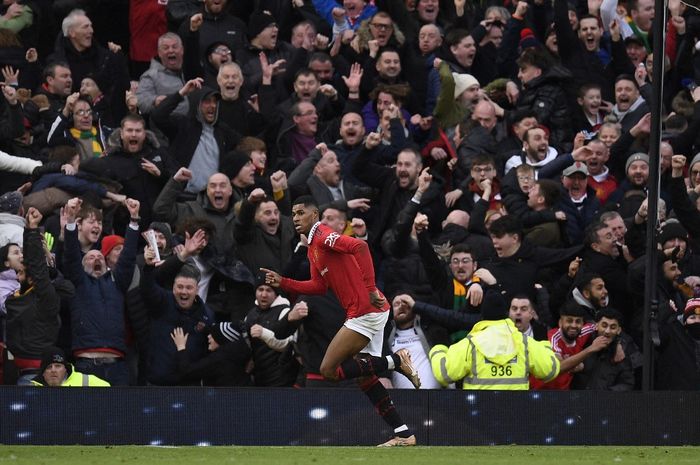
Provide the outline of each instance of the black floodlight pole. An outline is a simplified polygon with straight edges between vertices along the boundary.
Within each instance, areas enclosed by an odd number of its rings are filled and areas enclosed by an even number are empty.
[[[659,303],[657,289],[658,274],[657,245],[657,235],[656,230],[658,218],[658,205],[660,186],[660,149],[662,125],[663,80],[664,73],[666,10],[665,0],[655,0],[655,17],[652,25],[653,47],[652,99],[651,104],[651,128],[649,145],[650,173],[648,181],[648,211],[647,222],[646,267],[644,297],[643,339],[643,352],[644,356],[643,379],[642,387],[645,392],[653,389],[654,348],[652,344],[652,327],[655,323]]]

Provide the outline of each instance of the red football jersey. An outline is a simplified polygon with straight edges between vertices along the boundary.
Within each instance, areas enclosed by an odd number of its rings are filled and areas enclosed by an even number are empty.
[[[562,336],[560,328],[553,328],[548,333],[548,338],[554,351],[560,355],[565,359],[582,351],[595,330],[595,324],[588,323],[583,326],[580,334],[574,343],[569,345]],[[530,384],[531,389],[550,390],[569,390],[573,375],[569,372],[558,374],[558,377],[548,383],[545,383],[532,377]]]
[[[336,295],[340,303],[345,310],[347,318],[353,318],[370,313],[388,311],[390,305],[386,302],[382,309],[375,308],[370,302],[369,293],[373,291],[377,291],[372,258],[366,242],[349,236],[338,234],[327,226],[317,222],[310,230],[308,240],[308,250],[307,254],[310,262],[311,276],[310,281],[298,281],[287,278],[282,278],[280,285],[282,289],[299,294],[324,294],[329,287]]]

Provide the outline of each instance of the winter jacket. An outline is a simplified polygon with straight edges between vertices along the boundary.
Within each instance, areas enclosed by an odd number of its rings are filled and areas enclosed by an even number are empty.
[[[128,153],[122,147],[121,138],[121,129],[117,128],[109,137],[106,156],[89,160],[81,164],[80,169],[113,180],[121,184],[122,188],[120,192],[130,198],[139,200],[141,205],[140,214],[144,225],[150,224],[152,213],[152,207],[155,203],[163,187],[170,176],[168,155],[166,149],[161,148],[154,134],[147,130],[142,151],[135,153]],[[156,177],[146,171],[141,167],[144,158],[157,166],[160,171],[160,175]]]
[[[257,306],[250,310],[245,320],[245,326],[248,333],[253,325],[258,324],[264,327],[262,338],[251,338],[251,346],[254,365],[253,377],[256,386],[290,386],[296,378],[297,370],[296,362],[288,351],[292,336],[281,340],[274,337],[278,327],[286,324],[281,320],[286,320],[286,316],[290,309],[289,301],[285,297],[277,296],[269,309],[263,310]]]
[[[143,270],[140,287],[144,301],[150,310],[150,328],[147,369],[147,379],[149,383],[157,385],[175,385],[179,383],[177,349],[170,336],[175,327],[180,327],[189,335],[186,347],[187,356],[191,362],[195,362],[203,358],[207,352],[207,341],[208,327],[214,323],[213,313],[200,298],[196,297],[193,306],[186,310],[178,306],[172,291],[167,291],[155,283],[154,276],[154,267],[146,265]],[[201,384],[193,380],[190,384]]]
[[[186,218],[195,217],[205,218],[214,223],[216,234],[213,240],[217,251],[224,253],[230,250],[234,245],[235,212],[232,206],[237,199],[231,198],[229,204],[229,209],[224,212],[214,210],[205,191],[200,192],[195,200],[177,202],[178,195],[184,192],[186,184],[171,178],[160,193],[153,205],[153,215],[156,220],[163,221],[175,226]]]
[[[193,92],[187,96],[189,103],[189,112],[187,116],[181,116],[174,113],[180,103],[184,98],[177,91],[171,94],[152,110],[151,115],[154,122],[170,140],[170,153],[174,166],[181,167],[188,167],[199,143],[203,128],[200,110],[201,101],[217,92],[212,89],[206,87]],[[214,134],[219,150],[219,157],[220,165],[228,152],[234,150],[242,136],[218,120],[218,115],[212,125]]]
[[[31,229],[27,228],[24,232],[24,263],[27,276],[32,278],[34,284],[23,292],[10,297],[5,302],[7,313],[6,320],[7,346],[16,358],[40,361],[43,351],[55,344],[61,323],[59,315],[60,299],[49,277],[49,273],[41,240],[41,233],[39,229]]]
[[[161,95],[167,96],[179,91],[185,85],[185,80],[181,71],[175,71],[168,69],[160,62],[158,58],[151,59],[150,68],[142,74],[139,80],[139,85],[136,93],[139,111],[143,114],[150,114],[154,106],[156,98]],[[173,113],[179,115],[186,116],[189,110],[189,101],[183,100],[177,106]]]
[[[126,353],[126,335],[124,306],[126,293],[132,280],[135,264],[139,232],[130,226],[127,229],[124,247],[114,270],[107,271],[98,279],[87,274],[83,268],[77,227],[71,230],[66,225],[64,248],[64,267],[65,275],[76,287],[76,296],[71,304],[72,349],[74,353],[95,349],[108,349],[112,352],[123,355]]]
[[[234,236],[237,246],[237,255],[244,264],[255,274],[262,267],[281,271],[291,257],[293,244],[296,234],[291,219],[281,213],[277,233],[273,235],[267,233],[255,222],[254,217],[257,206],[246,199],[242,203],[234,231]]]
[[[198,31],[194,32],[190,30],[189,20],[185,20],[180,26],[178,33],[182,39],[183,43],[189,41],[191,35],[199,35],[199,46],[198,55],[206,60],[206,50],[212,43],[220,41],[227,44],[233,54],[247,45],[246,32],[247,34],[247,28],[244,22],[231,14],[226,10],[216,15],[203,8],[200,12],[203,16],[203,21]]]
[[[569,148],[573,137],[572,127],[569,107],[567,101],[567,95],[562,84],[571,77],[571,73],[560,65],[555,65],[524,85],[516,106],[516,111],[532,111],[536,114],[538,122],[550,128],[550,144],[563,149]]]
[[[125,56],[121,52],[115,53],[99,45],[94,38],[91,46],[83,51],[77,51],[68,38],[61,35],[57,39],[53,53],[46,59],[47,63],[64,61],[68,63],[71,70],[73,83],[72,92],[78,92],[83,78],[90,76],[95,80],[110,102],[115,120],[119,121],[126,111],[126,105],[124,101],[124,96],[130,85],[130,80]]]

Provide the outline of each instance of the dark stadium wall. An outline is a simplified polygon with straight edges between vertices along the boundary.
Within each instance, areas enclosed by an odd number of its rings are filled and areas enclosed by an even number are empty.
[[[96,445],[120,444],[171,445],[374,445],[390,437],[391,433],[360,391],[341,389],[329,390],[190,388],[37,388],[3,387],[0,391],[0,444],[66,445],[73,444]],[[459,391],[395,391],[391,393],[406,422],[415,430],[420,445],[446,446],[522,444],[541,445],[700,445],[700,393],[683,392],[625,393],[595,392],[485,392]]]

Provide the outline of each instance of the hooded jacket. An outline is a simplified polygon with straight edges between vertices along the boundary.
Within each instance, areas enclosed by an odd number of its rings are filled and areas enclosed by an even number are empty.
[[[548,341],[537,341],[519,332],[510,318],[496,321],[486,320],[477,323],[467,337],[448,348],[443,345],[436,345],[430,352],[431,365],[436,379],[444,386],[452,382],[464,379],[464,389],[495,390],[529,390],[529,374],[546,382],[554,379],[559,374],[560,364]]]
[[[203,129],[203,125],[200,107],[201,102],[208,97],[214,95],[219,96],[218,92],[210,88],[204,87],[193,92],[187,96],[189,103],[189,113],[185,117],[173,113],[184,98],[177,91],[170,95],[152,110],[152,118],[155,123],[170,140],[170,153],[174,163],[178,167],[188,167],[199,143]],[[217,115],[212,124],[214,135],[219,151],[220,164],[228,152],[233,150],[239,142],[241,137],[238,133],[219,120]]]

